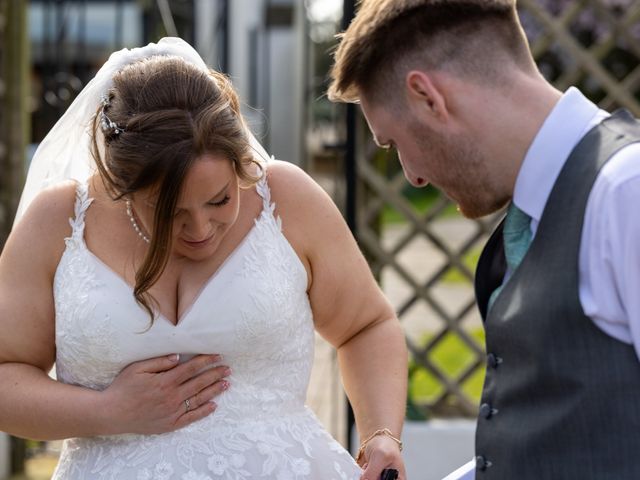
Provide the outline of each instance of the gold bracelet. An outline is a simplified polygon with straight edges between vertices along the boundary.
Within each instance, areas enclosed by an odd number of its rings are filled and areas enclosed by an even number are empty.
[[[365,449],[367,445],[371,440],[377,436],[383,435],[387,436],[397,443],[401,452],[403,448],[403,443],[400,439],[396,438],[388,428],[385,428],[377,430],[361,443],[356,458],[356,463],[360,464],[360,460],[364,454]]]

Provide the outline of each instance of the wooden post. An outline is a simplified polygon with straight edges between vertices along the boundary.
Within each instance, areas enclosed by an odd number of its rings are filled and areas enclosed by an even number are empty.
[[[5,480],[9,478],[10,474],[10,451],[11,453],[10,444],[10,438],[8,434],[0,432],[0,480]]]
[[[29,48],[27,30],[27,2],[20,0],[1,0],[0,5],[0,176],[0,248],[3,246],[10,231],[24,181],[25,163],[25,153],[29,131],[28,93],[29,85]]]
[[[28,137],[29,113],[27,109],[29,81],[28,70],[29,66],[27,24],[27,2],[20,0],[1,0],[0,5],[0,249],[2,248],[10,231],[24,181],[25,161],[25,153]],[[12,437],[9,443],[4,437],[0,445],[3,450],[0,454],[0,463],[10,457],[9,472],[14,473],[24,472],[25,452],[25,441]],[[7,466],[0,465],[4,470],[0,475],[6,474]]]

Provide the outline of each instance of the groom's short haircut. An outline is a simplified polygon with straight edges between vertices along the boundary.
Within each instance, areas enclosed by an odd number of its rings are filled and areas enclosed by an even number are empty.
[[[516,0],[363,0],[353,21],[341,36],[341,41],[336,51],[328,95],[332,101],[357,102],[362,94],[374,100],[387,99],[399,91],[406,72],[413,68],[425,70],[442,69],[470,79],[491,84],[500,83],[502,73],[512,65],[530,72],[536,68],[516,12]]]

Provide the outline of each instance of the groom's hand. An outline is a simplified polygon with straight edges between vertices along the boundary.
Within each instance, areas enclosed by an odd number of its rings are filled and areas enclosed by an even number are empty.
[[[231,373],[228,367],[220,364],[221,359],[220,355],[199,355],[181,364],[176,354],[136,362],[123,369],[113,382],[104,392],[104,404],[111,422],[109,431],[114,434],[125,433],[148,434],[164,433],[178,429],[196,421],[212,413],[217,408],[212,399],[228,388],[229,384],[225,378]]]

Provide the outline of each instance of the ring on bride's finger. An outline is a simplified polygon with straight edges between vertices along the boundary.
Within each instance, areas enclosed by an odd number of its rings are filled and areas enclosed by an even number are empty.
[[[189,412],[190,410],[190,399],[186,398],[188,399],[184,400],[185,409],[185,413]]]

